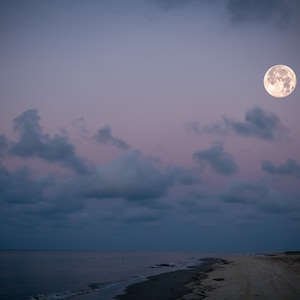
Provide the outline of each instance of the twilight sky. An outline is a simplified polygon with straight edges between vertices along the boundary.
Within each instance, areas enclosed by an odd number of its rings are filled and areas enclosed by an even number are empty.
[[[44,249],[149,250],[220,252],[300,250],[300,95],[298,86],[290,96],[281,99],[273,98],[263,89],[263,75],[274,64],[286,64],[300,75],[300,2],[296,0],[113,0],[68,1],[9,0],[0,2],[0,248]]]

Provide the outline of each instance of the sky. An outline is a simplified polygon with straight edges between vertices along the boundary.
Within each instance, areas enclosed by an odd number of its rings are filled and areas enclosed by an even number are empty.
[[[71,1],[3,0],[0,6],[0,249],[28,249],[128,251],[263,252],[300,250],[300,97],[299,86],[286,98],[274,98],[265,91],[263,84],[264,73],[273,65],[285,63],[300,75],[300,23],[300,5],[298,0],[107,0]]]

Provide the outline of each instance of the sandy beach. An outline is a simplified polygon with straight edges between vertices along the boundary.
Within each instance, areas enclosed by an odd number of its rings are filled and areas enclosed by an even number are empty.
[[[259,299],[282,300],[300,300],[300,252],[296,253],[292,253],[265,255],[243,255],[231,257],[212,259],[207,259],[202,267],[201,266],[188,270],[172,272],[150,277],[147,281],[130,286],[126,289],[126,293],[117,297],[116,299],[123,300],[136,300],[141,299],[148,300],[196,300],[200,299],[215,300],[246,300]]]
[[[232,257],[213,265],[214,270],[206,274],[208,276],[203,279],[203,274],[198,274],[198,278],[194,278],[194,280],[185,285],[191,291],[183,296],[176,299],[181,300],[193,300],[197,299],[218,300],[246,300],[255,299],[290,300],[295,300],[300,299],[300,253],[291,253],[287,254],[259,255],[249,255]]]

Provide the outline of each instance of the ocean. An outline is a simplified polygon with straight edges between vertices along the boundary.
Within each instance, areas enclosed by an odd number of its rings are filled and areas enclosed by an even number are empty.
[[[144,280],[149,276],[181,269],[201,263],[201,259],[210,255],[198,253],[165,252],[161,253],[157,252],[129,252],[65,251],[17,251],[0,251],[0,299],[7,300],[61,300],[65,299],[84,300],[111,300],[116,295],[122,293],[125,287],[131,284]]]

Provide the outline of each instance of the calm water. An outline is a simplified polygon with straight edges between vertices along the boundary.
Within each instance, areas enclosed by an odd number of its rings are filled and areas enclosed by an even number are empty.
[[[210,255],[195,253],[163,253],[107,252],[88,252],[66,251],[0,251],[0,299],[11,300],[26,300],[38,295],[45,295],[45,299],[67,299],[82,300],[111,299],[116,294],[120,293],[126,285],[143,280],[148,276],[185,268],[188,266],[198,264],[200,259]],[[174,266],[157,266],[160,264],[171,264]]]

